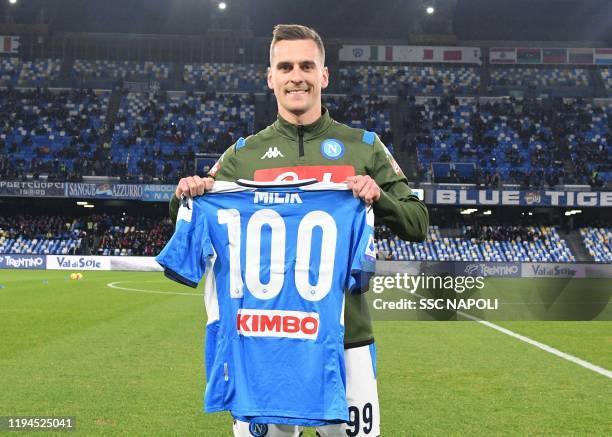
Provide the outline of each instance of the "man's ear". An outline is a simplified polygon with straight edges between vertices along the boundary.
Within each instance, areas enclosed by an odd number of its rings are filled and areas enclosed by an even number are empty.
[[[323,71],[322,88],[323,89],[327,88],[327,87],[329,83],[329,72],[327,67],[324,67]]]
[[[267,84],[269,89],[273,90],[274,88],[272,82],[272,71],[271,67],[268,67],[267,70]]]

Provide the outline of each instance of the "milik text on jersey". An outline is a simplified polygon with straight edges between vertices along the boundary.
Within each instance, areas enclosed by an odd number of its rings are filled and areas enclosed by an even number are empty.
[[[271,204],[277,204],[296,203],[300,204],[303,203],[298,193],[290,193],[268,192],[254,192],[254,203]]]

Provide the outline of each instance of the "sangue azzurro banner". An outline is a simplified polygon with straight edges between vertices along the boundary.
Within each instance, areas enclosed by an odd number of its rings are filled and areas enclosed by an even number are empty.
[[[168,202],[175,190],[175,185],[149,184],[126,184],[104,183],[93,183],[83,182],[79,183],[65,182],[27,181],[0,181],[0,196],[17,197],[44,197],[102,199],[118,199]]]

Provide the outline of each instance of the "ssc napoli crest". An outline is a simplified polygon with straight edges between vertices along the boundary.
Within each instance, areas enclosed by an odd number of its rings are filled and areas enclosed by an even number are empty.
[[[264,424],[260,424],[250,423],[249,426],[249,430],[251,435],[255,437],[263,437],[267,435],[268,431],[268,425]]]
[[[324,157],[331,160],[336,160],[342,157],[344,153],[344,144],[338,140],[334,139],[325,139],[321,144],[321,152]]]

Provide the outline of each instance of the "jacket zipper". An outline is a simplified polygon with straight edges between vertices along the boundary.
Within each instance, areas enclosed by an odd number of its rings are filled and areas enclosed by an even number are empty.
[[[299,158],[305,157],[304,156],[304,139],[303,141],[304,135],[304,127],[303,125],[299,125],[297,126],[298,138],[299,154]]]

